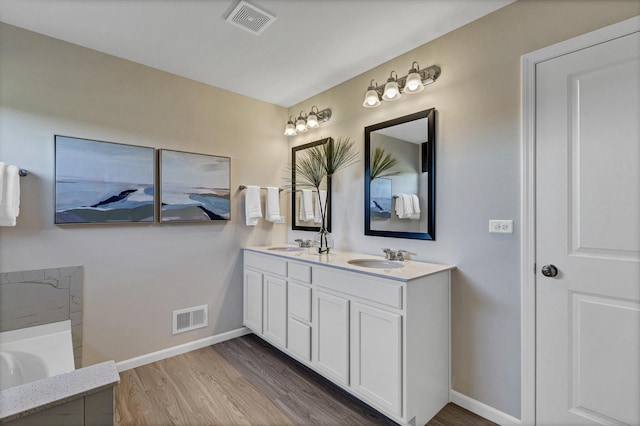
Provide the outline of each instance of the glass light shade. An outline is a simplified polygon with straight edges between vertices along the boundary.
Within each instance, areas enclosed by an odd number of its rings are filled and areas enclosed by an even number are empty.
[[[363,104],[364,107],[371,108],[379,106],[380,104],[379,96],[377,91],[372,88],[371,88],[366,92]]]
[[[310,112],[307,118],[306,125],[309,128],[315,128],[319,127],[318,119],[316,114],[312,112]]]
[[[289,121],[285,128],[284,135],[289,136],[293,136],[297,135],[294,125],[291,121]]]
[[[394,79],[394,81],[388,81],[385,87],[382,99],[386,101],[394,101],[400,99],[401,97],[400,91],[397,83]]]
[[[406,83],[404,89],[404,93],[416,93],[421,92],[424,88],[420,75],[416,72],[413,72],[408,75],[406,79]]]
[[[295,129],[295,130],[299,132],[303,132],[307,131],[307,126],[305,120],[301,117],[300,116],[296,122]]]

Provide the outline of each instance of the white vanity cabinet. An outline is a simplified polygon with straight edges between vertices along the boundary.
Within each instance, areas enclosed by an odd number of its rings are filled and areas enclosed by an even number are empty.
[[[406,262],[404,268],[393,270],[366,270],[349,266],[347,259],[361,256],[351,253],[332,253],[329,258],[309,255],[273,254],[262,248],[244,250],[244,324],[260,336],[400,424],[419,425],[427,423],[449,400],[449,273],[454,267],[416,262]]]
[[[324,375],[345,386],[349,386],[349,299],[329,294],[319,289],[314,289],[313,296],[314,303],[313,308],[313,366]]]
[[[243,324],[265,339],[279,347],[286,348],[287,334],[287,283],[286,279],[287,271],[287,262],[278,258],[258,255],[253,253],[245,252],[243,315]]]

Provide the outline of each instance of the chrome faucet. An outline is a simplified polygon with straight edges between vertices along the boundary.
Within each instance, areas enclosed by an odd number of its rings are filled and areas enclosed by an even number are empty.
[[[388,260],[393,260],[404,261],[405,259],[405,255],[410,254],[415,254],[405,250],[397,250],[395,251],[388,248],[383,248],[382,250],[385,254],[385,259]]]
[[[295,239],[294,241],[299,244],[297,245],[302,248],[310,248],[312,245],[312,241],[310,240]]]

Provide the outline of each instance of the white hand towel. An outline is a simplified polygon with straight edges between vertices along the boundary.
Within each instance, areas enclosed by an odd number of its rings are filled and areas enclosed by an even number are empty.
[[[260,186],[247,185],[245,192],[245,204],[246,226],[254,226],[257,224],[258,218],[262,218],[262,214],[260,198]]]
[[[301,192],[300,202],[299,219],[302,221],[308,221],[314,219],[314,214],[313,209],[312,198],[313,192],[309,189],[303,189]]]
[[[411,194],[410,196],[412,207],[412,213],[409,217],[409,219],[420,219],[420,204],[418,196],[414,194]]]
[[[400,218],[404,218],[405,215],[404,202],[402,195],[403,194],[400,194],[396,195],[394,200],[395,202],[395,212],[397,217]]]
[[[322,212],[324,209],[326,204],[326,200],[327,194],[325,190],[319,190],[319,196],[315,196],[315,204],[314,223],[318,223],[318,224],[322,223]]]
[[[420,216],[419,204],[419,200],[416,195],[408,194],[399,194],[396,200],[396,214],[399,219],[418,219]]]
[[[6,166],[4,162],[0,162],[0,207],[3,203],[3,190],[5,178],[5,174]]]
[[[20,181],[19,170],[17,166],[9,165],[4,168],[4,172],[0,177],[0,186],[2,186],[2,200],[0,203],[0,226],[16,226],[16,219],[19,215],[20,191]]]
[[[284,217],[280,215],[280,211],[279,188],[275,187],[267,187],[266,197],[265,204],[265,219],[270,222],[277,223],[284,223]]]

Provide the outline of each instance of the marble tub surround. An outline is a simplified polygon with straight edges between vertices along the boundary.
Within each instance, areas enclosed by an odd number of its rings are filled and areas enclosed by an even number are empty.
[[[243,248],[246,250],[262,253],[289,259],[337,268],[399,281],[407,281],[449,270],[455,269],[455,266],[439,264],[410,260],[398,261],[404,267],[389,269],[368,268],[348,263],[352,259],[361,259],[384,260],[384,255],[376,256],[347,251],[333,249],[328,255],[326,254],[319,255],[306,250],[289,252],[269,250],[272,246],[251,246]],[[283,247],[287,245],[280,245],[277,247]]]
[[[17,386],[0,391],[0,423],[13,425],[26,424],[113,424],[113,387],[119,383],[119,376],[114,361],[109,361],[83,368],[67,373]],[[70,419],[74,419],[69,423],[64,422]]]
[[[0,331],[7,331],[67,320],[71,320],[75,367],[79,369],[82,365],[82,351],[83,267],[79,266],[43,269],[0,273]]]

